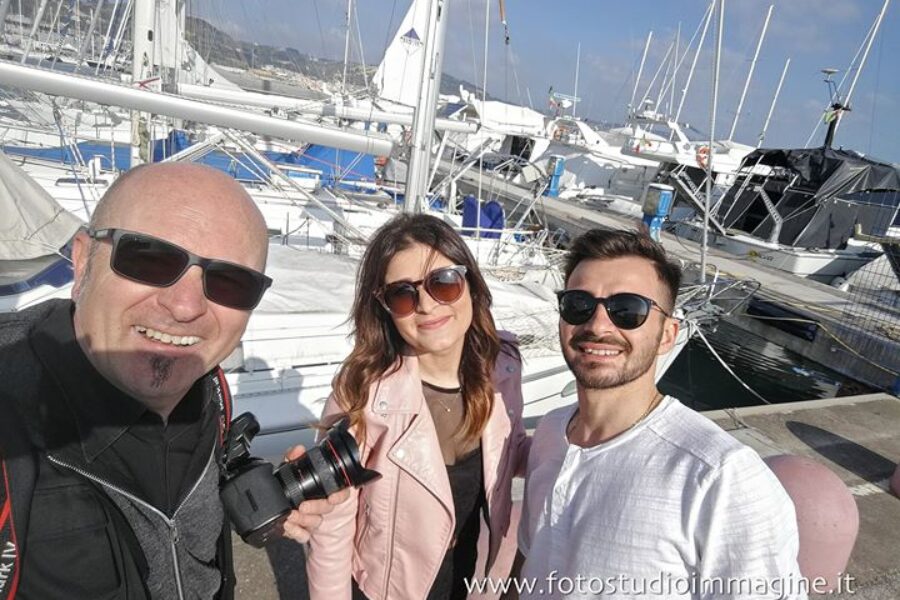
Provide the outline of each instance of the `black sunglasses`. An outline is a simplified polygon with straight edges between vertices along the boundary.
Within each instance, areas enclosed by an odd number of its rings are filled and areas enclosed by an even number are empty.
[[[652,307],[656,308],[666,316],[670,316],[658,303],[651,299],[634,293],[623,293],[615,294],[605,298],[595,297],[586,291],[577,289],[557,292],[560,316],[566,322],[572,325],[580,325],[586,323],[593,317],[598,305],[603,305],[612,323],[619,329],[628,330],[636,329],[645,323]]]
[[[113,247],[110,260],[111,269],[120,276],[142,284],[158,287],[167,287],[176,283],[191,266],[196,265],[201,267],[204,294],[210,301],[231,308],[242,310],[250,310],[256,307],[272,280],[263,274],[250,268],[226,261],[201,257],[169,242],[147,235],[120,229],[109,228],[88,231],[88,236],[95,240],[111,239]]]
[[[465,277],[468,269],[462,265],[454,265],[430,271],[422,280],[414,281],[399,281],[386,285],[375,293],[376,297],[389,312],[396,317],[407,317],[415,311],[419,303],[418,287],[423,286],[427,293],[437,302],[441,304],[451,304],[459,300],[465,289]]]

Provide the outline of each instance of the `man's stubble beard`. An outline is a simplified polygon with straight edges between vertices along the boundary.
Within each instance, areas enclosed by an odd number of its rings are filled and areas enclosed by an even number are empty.
[[[632,353],[626,357],[626,363],[623,369],[617,372],[595,373],[593,369],[581,367],[574,364],[567,354],[563,353],[565,361],[580,387],[584,389],[609,389],[623,386],[636,380],[645,375],[650,369],[655,367],[656,358],[663,332],[660,330],[655,343],[635,353],[633,347],[628,348]],[[575,336],[570,344],[570,348],[578,352],[574,347],[579,342],[579,337]],[[584,337],[581,337],[581,341],[585,341]]]

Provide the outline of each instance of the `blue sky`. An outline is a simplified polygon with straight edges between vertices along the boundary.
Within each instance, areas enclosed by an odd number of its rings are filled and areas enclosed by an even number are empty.
[[[577,47],[581,43],[578,115],[622,123],[647,33],[653,30],[653,40],[641,86],[647,85],[681,24],[682,47],[695,32],[708,5],[707,0],[633,0],[629,2],[601,0],[506,0],[506,10],[512,43],[505,47],[496,0],[451,0],[444,71],[468,81],[482,81],[485,2],[491,10],[488,58],[488,93],[527,106],[529,93],[535,108],[547,106],[547,88],[573,93]],[[717,133],[723,138],[729,130],[769,4],[776,5],[734,139],[755,145],[786,59],[793,59],[764,144],[770,147],[804,146],[828,99],[820,68],[847,69],[881,8],[883,0],[726,0]],[[239,39],[296,48],[306,53],[338,59],[343,57],[346,0],[194,0],[191,10]],[[836,138],[836,144],[900,164],[900,2],[891,3],[851,100],[853,111],[845,116]],[[380,61],[386,43],[407,10],[410,0],[356,0],[365,62],[372,65]],[[713,22],[685,104],[683,119],[708,132],[710,117]],[[821,127],[814,140],[814,146],[825,136]],[[358,46],[355,42],[354,60],[359,61]],[[688,72],[686,61],[680,81]]]

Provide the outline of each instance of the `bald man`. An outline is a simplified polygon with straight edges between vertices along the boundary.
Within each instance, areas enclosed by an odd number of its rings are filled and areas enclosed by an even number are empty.
[[[120,178],[102,197],[88,227],[73,240],[74,285],[71,300],[54,300],[0,320],[0,452],[4,461],[0,486],[0,599],[232,598],[234,582],[229,530],[219,497],[220,416],[227,385],[218,364],[236,348],[254,308],[271,282],[263,273],[267,255],[267,233],[262,215],[241,186],[223,173],[200,165],[171,163],[137,167]],[[286,535],[302,542],[341,495],[301,504],[284,525]],[[20,502],[9,490],[31,489],[30,502]]]

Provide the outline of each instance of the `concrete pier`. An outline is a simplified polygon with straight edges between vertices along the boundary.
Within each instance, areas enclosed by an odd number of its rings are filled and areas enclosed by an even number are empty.
[[[860,517],[860,530],[847,570],[852,579],[853,591],[827,596],[847,600],[896,600],[900,595],[900,499],[889,492],[888,482],[900,459],[900,399],[886,394],[869,395],[751,407],[703,413],[742,442],[752,447],[763,457],[781,454],[802,455],[823,464],[839,476],[855,497]]]

